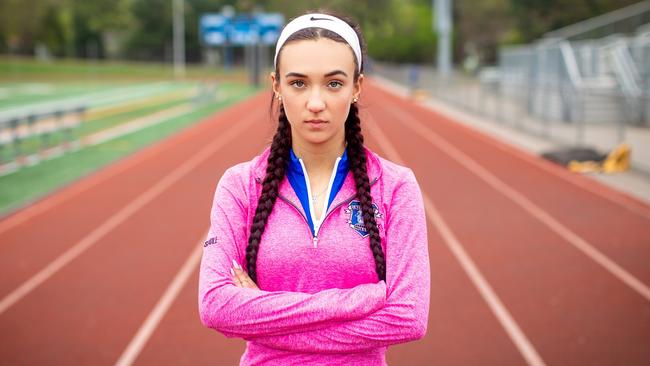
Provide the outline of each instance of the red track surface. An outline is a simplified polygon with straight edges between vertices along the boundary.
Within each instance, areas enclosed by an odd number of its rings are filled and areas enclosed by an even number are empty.
[[[403,162],[414,170],[429,205],[429,239],[432,280],[429,328],[424,340],[389,348],[389,365],[517,365],[529,363],[524,355],[537,354],[547,365],[647,365],[650,361],[650,300],[568,241],[567,236],[550,229],[549,222],[557,222],[647,288],[650,283],[650,207],[588,179],[577,176],[464,127],[433,112],[368,84],[363,98],[366,143],[384,157]],[[0,365],[112,365],[119,359],[182,266],[194,251],[209,225],[209,211],[214,187],[225,168],[253,157],[269,142],[274,128],[268,117],[268,93],[264,93],[227,110],[186,131],[119,162],[3,220],[0,224],[0,303],[31,279],[33,285],[0,311]],[[135,356],[137,365],[236,365],[245,345],[241,340],[228,339],[200,324],[197,311],[197,265],[191,275]],[[516,342],[478,289],[435,222],[435,209],[509,314],[522,335]],[[434,142],[434,132],[462,153],[460,158]],[[509,189],[525,196],[527,206],[507,195]],[[482,168],[498,179],[500,185],[488,185]],[[533,215],[530,206],[552,217],[545,221]],[[522,351],[520,339],[528,341],[533,351]],[[426,131],[415,129],[419,122],[426,124]],[[34,282],[36,273],[46,274]],[[384,134],[390,139],[377,141]]]

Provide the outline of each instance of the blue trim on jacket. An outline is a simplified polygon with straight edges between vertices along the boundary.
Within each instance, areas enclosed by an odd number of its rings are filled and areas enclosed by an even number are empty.
[[[290,150],[290,160],[287,169],[287,178],[300,201],[304,210],[310,228],[313,235],[315,235],[315,231],[310,208],[306,179],[306,172],[303,172],[302,166],[299,159],[291,148]],[[328,209],[339,191],[343,185],[345,179],[349,171],[349,166],[347,156],[347,149],[345,149],[336,169],[336,175],[333,182],[329,198],[327,204]]]

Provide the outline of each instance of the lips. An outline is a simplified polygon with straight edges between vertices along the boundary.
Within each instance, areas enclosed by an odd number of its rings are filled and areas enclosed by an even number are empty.
[[[327,122],[323,120],[314,119],[316,120],[309,120],[305,121],[306,123],[315,124],[322,124]]]

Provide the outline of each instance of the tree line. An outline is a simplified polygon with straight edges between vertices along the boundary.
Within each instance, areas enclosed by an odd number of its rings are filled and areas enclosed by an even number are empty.
[[[0,53],[16,55],[45,54],[59,58],[119,59],[153,61],[169,61],[172,57],[172,0],[0,0]],[[308,10],[326,8],[352,16],[361,23],[368,45],[368,54],[376,60],[418,63],[431,62],[435,59],[436,37],[432,20],[432,0],[305,0],[301,1],[283,0],[184,0],[186,57],[189,62],[201,62],[204,51],[199,39],[198,21],[201,14],[209,12],[220,12],[225,5],[233,6],[237,13],[255,11],[282,12],[287,20]],[[546,32],[638,2],[632,0],[453,0],[454,33],[453,38],[455,60],[459,61],[469,53],[475,53],[485,62],[493,62],[499,45],[532,42]]]

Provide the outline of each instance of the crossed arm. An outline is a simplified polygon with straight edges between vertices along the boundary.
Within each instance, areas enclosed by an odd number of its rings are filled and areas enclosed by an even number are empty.
[[[199,294],[199,307],[202,323],[230,337],[240,337],[272,348],[304,352],[333,353],[361,351],[422,338],[426,331],[428,318],[430,273],[425,219],[421,193],[411,170],[395,191],[386,223],[386,281],[361,285],[348,289],[329,289],[313,294],[279,291],[271,292],[235,286],[230,271],[233,258],[237,258],[237,248],[232,245],[214,245],[206,247],[202,258]],[[222,196],[213,209],[211,235],[236,239],[237,233],[228,215],[238,212],[231,207],[224,208],[219,205],[230,202]],[[228,196],[230,192],[218,188],[216,193]]]
[[[383,307],[386,297],[386,287],[384,282],[363,284],[349,289],[327,289],[314,294],[285,291],[266,291],[248,288],[240,288],[235,285],[230,272],[233,261],[240,257],[237,243],[245,243],[247,235],[245,231],[245,215],[242,198],[237,196],[236,185],[228,170],[218,184],[211,214],[211,226],[208,240],[204,246],[200,269],[198,298],[200,319],[205,326],[216,329],[228,337],[238,337],[267,336],[287,334],[298,331],[305,331],[321,329],[332,322],[359,319]]]

